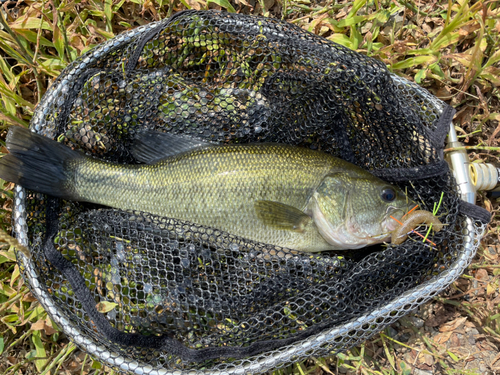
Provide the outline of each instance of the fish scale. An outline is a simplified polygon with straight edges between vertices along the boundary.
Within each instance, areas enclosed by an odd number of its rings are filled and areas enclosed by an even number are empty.
[[[313,223],[302,233],[271,228],[263,223],[255,214],[254,201],[261,200],[281,202],[304,211],[314,189],[329,171],[336,166],[337,159],[305,149],[284,145],[215,146],[197,150],[150,165],[141,166],[131,165],[112,165],[94,160],[87,160],[74,168],[76,192],[81,199],[123,209],[135,209],[159,215],[172,217],[223,230],[246,238],[300,250],[308,248],[330,247],[319,234]],[[109,185],[101,181],[113,181]]]

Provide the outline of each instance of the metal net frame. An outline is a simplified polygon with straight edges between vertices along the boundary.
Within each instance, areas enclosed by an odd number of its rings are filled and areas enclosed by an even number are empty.
[[[63,201],[58,220],[57,249],[86,280],[94,302],[128,300],[121,311],[102,314],[117,331],[150,335],[174,332],[174,348],[189,348],[189,354],[203,347],[216,348],[207,355],[183,357],[184,349],[176,351],[122,343],[100,333],[94,318],[88,316],[71,285],[44,255],[43,244],[48,220],[46,216],[47,197],[16,186],[13,216],[14,231],[19,241],[33,251],[30,259],[19,253],[19,263],[29,287],[57,325],[83,350],[117,370],[138,374],[219,373],[262,373],[309,357],[337,353],[362,342],[441,292],[462,274],[474,256],[486,224],[463,202],[443,159],[442,148],[449,125],[449,108],[418,85],[387,72],[382,64],[282,22],[214,12],[181,12],[172,18],[134,29],[102,44],[70,65],[49,89],[38,106],[31,122],[32,130],[102,159],[130,163],[129,145],[137,128],[151,128],[163,121],[161,130],[200,137],[212,142],[284,142],[323,150],[354,162],[404,187],[423,204],[445,194],[441,216],[449,228],[431,238],[439,245],[436,251],[413,239],[411,243],[352,253],[312,256],[244,241],[226,234],[174,220]],[[140,250],[128,260],[123,249],[131,242]],[[203,261],[202,269],[208,280],[202,280],[192,264]],[[95,275],[85,265],[98,269],[100,261],[109,268]],[[128,291],[116,285],[127,279]],[[332,121],[341,125],[330,133]],[[163,273],[163,267],[173,272],[173,277]],[[103,109],[112,97],[114,106]],[[330,90],[327,98],[322,97],[325,87]],[[272,331],[271,322],[281,329]],[[391,85],[391,93],[381,83]],[[261,310],[253,306],[261,300]]]

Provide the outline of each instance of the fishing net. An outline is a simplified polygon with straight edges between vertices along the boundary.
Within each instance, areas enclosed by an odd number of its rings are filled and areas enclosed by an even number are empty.
[[[343,158],[404,189],[424,209],[434,211],[446,227],[425,241],[413,234],[400,246],[385,244],[355,251],[302,253],[240,238],[218,230],[144,212],[122,211],[92,204],[60,200],[16,187],[14,222],[16,234],[31,250],[31,259],[20,254],[21,268],[35,295],[66,334],[91,355],[117,369],[142,374],[185,372],[258,373],[309,357],[336,353],[363,341],[440,292],[461,274],[474,254],[488,218],[481,210],[461,200],[442,150],[454,111],[418,86],[389,73],[384,64],[278,20],[208,11],[185,11],[166,20],[140,27],[106,42],[71,64],[50,88],[38,106],[31,123],[32,130],[99,159],[128,164],[137,163],[130,151],[135,135],[145,129],[186,135],[215,144],[263,142],[277,142],[315,149]]]

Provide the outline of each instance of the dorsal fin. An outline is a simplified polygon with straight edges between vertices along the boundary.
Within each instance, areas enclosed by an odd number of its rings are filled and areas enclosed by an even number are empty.
[[[149,130],[147,130],[138,134],[132,147],[131,151],[136,160],[148,164],[152,164],[158,161],[186,151],[205,146],[209,146],[212,144],[185,136],[177,135]]]

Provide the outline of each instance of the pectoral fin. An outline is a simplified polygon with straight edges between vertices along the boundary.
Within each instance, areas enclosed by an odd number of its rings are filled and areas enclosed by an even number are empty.
[[[297,208],[278,202],[260,200],[255,202],[254,206],[258,217],[264,224],[277,229],[294,231],[299,232],[303,232],[307,224],[312,220],[312,218]]]

